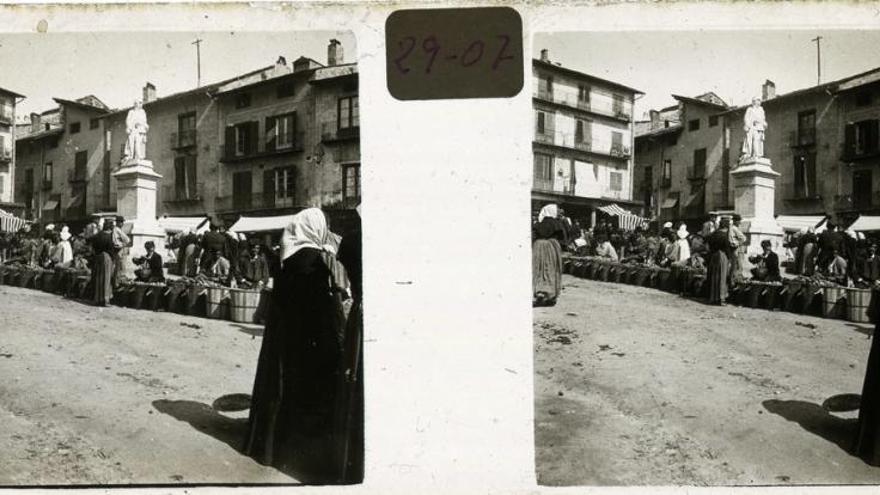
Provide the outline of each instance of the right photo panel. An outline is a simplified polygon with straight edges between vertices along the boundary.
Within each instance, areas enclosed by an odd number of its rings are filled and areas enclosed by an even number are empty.
[[[880,32],[861,30],[744,30],[736,31],[632,31],[535,33],[532,42],[533,170],[532,209],[536,473],[540,485],[758,485],[877,484],[880,480],[880,347],[873,349],[880,258],[876,254],[880,230],[880,58],[876,53]]]

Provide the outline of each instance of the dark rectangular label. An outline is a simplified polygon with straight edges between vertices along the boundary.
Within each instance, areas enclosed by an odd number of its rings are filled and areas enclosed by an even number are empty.
[[[399,10],[392,13],[386,21],[387,84],[391,95],[401,100],[513,97],[521,91],[524,79],[523,60],[522,21],[517,11],[507,7]]]

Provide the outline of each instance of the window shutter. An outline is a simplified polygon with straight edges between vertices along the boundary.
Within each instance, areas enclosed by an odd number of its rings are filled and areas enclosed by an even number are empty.
[[[188,198],[194,199],[198,196],[197,181],[197,155],[186,156],[185,162],[186,174],[188,189]]]
[[[263,189],[264,207],[275,207],[275,169],[270,170],[264,170],[263,175]]]
[[[265,118],[265,146],[266,151],[276,151],[277,139],[275,133],[275,129],[277,120],[275,116],[271,116]]]
[[[252,121],[249,123],[248,140],[249,145],[248,148],[248,154],[255,154],[258,150],[259,123],[258,121]]]
[[[847,156],[851,156],[855,154],[855,128],[854,124],[845,124],[844,154]]]
[[[288,133],[290,138],[288,142],[292,143],[294,148],[300,148],[300,143],[296,142],[296,138],[297,120],[297,113],[293,111],[290,115],[290,124],[288,127]]]
[[[537,112],[536,117],[537,121],[536,124],[537,128],[537,132],[543,134],[545,131],[545,114],[542,112]]]
[[[807,193],[811,196],[818,196],[817,184],[816,155],[811,153],[806,156],[806,169],[805,173],[807,181]]]
[[[185,157],[178,157],[174,159],[175,175],[175,199],[179,199],[186,196],[186,170]]]
[[[235,156],[236,145],[235,140],[235,130],[234,126],[227,126],[225,130],[225,153],[226,157],[231,157]]]

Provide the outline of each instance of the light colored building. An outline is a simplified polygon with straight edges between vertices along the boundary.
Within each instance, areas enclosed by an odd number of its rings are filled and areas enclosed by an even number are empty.
[[[644,201],[646,217],[657,219],[661,223],[668,221],[683,220],[695,224],[701,222],[709,211],[730,209],[729,186],[729,141],[724,114],[729,108],[721,98],[711,92],[694,97],[672,95],[678,104],[658,110],[650,110],[650,120],[636,122],[634,192]]]
[[[535,131],[533,143],[534,165],[532,196],[533,210],[537,211],[543,204],[556,203],[565,208],[567,215],[589,224],[595,224],[597,209],[614,204],[631,211],[641,209],[641,201],[633,198],[633,125],[632,116],[634,100],[641,92],[627,86],[568,68],[550,60],[548,50],[542,50],[540,59],[533,60],[533,104],[535,116]]]
[[[54,98],[59,107],[40,114],[31,114],[31,132],[17,139],[16,154],[18,172],[15,179],[16,194],[25,204],[25,216],[45,222],[65,221],[71,223],[85,223],[90,213],[107,207],[106,199],[103,195],[104,185],[109,179],[105,162],[106,141],[101,117],[109,111],[106,105],[93,95],[73,100]]]
[[[18,101],[24,98],[24,96],[0,87],[0,208],[15,214],[21,214],[22,206],[15,203],[14,184],[16,169],[16,159],[15,152],[17,128],[16,123],[16,109]]]

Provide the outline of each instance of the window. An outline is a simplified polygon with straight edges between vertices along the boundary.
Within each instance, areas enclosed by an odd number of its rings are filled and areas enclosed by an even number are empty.
[[[74,122],[69,125],[69,130],[70,134],[75,134],[80,132],[81,128],[81,123],[79,122]]]
[[[91,118],[89,122],[89,126],[90,130],[93,130],[99,128],[100,124],[100,120],[97,118]]]
[[[797,144],[801,146],[811,145],[815,143],[815,134],[816,114],[815,110],[808,110],[810,111],[799,112],[798,117],[797,140]]]
[[[295,117],[296,113],[291,113],[283,115],[267,117],[266,122],[266,151],[291,148],[294,144],[295,127],[296,123]]]
[[[817,196],[816,183],[815,154],[805,154],[794,157],[794,198],[811,198]]]
[[[80,151],[75,154],[74,169],[73,179],[79,181],[86,180],[87,176],[88,151]]]
[[[857,209],[870,209],[872,205],[872,170],[858,170],[853,172],[852,179],[852,194],[853,206]]]
[[[610,189],[617,192],[622,191],[622,173],[618,172],[610,172],[609,177],[610,185]]]
[[[661,185],[666,186],[671,185],[672,167],[671,160],[664,160],[663,165]]]
[[[864,91],[856,94],[855,100],[856,106],[862,107],[871,105],[872,97],[870,91]]]
[[[880,152],[880,128],[878,128],[878,120],[874,119],[870,119],[846,125],[845,130],[845,145],[846,155],[851,158],[874,154]]]
[[[359,200],[361,194],[360,185],[360,164],[349,164],[343,166],[343,191],[344,201],[349,202]]]
[[[251,106],[251,95],[248,93],[241,93],[235,97],[235,108],[238,109],[246,108]]]
[[[693,131],[698,131],[700,128],[700,119],[693,119],[688,122],[688,130],[692,132]]]
[[[611,153],[617,155],[622,155],[624,150],[623,151],[622,136],[623,138],[622,132],[612,131],[611,138],[612,136],[611,143]]]
[[[575,144],[589,144],[591,140],[591,132],[590,125],[589,121],[579,120],[576,121],[575,138]]]
[[[612,110],[616,116],[625,116],[624,103],[624,99],[622,95],[614,94],[612,96]]]
[[[553,82],[552,77],[538,77],[538,97],[544,99],[552,99],[553,87]]]
[[[645,166],[643,174],[643,188],[650,189],[653,184],[653,167],[649,166]]]
[[[697,179],[701,179],[705,178],[706,170],[706,166],[707,152],[706,148],[702,148],[693,151],[693,165],[691,178]]]
[[[244,156],[256,153],[257,149],[257,136],[259,123],[254,121],[237,124],[226,128],[225,145],[225,154],[227,158]]]
[[[278,99],[294,96],[295,92],[295,87],[293,82],[285,82],[277,85],[277,97]]]
[[[719,119],[718,115],[710,115],[708,119],[708,123],[709,127],[714,127],[718,125]]]
[[[275,199],[288,199],[293,198],[295,183],[295,171],[294,167],[287,167],[283,168],[274,169]]]
[[[253,195],[252,190],[252,171],[242,171],[233,174],[233,208],[238,210],[249,209],[253,207],[252,199]]]
[[[584,103],[588,104],[590,101],[590,86],[580,85],[578,89],[578,103]]]
[[[534,153],[534,180],[536,189],[552,189],[553,175],[553,169],[552,164],[553,158],[551,155],[540,153]]]
[[[352,96],[338,99],[338,130],[359,127],[359,119],[358,96]]]
[[[537,125],[537,132],[540,134],[544,134],[546,129],[546,113],[538,111],[536,116],[537,122],[536,127]]]
[[[179,147],[195,146],[196,134],[196,113],[194,112],[183,113],[178,115],[178,132],[176,145]]]
[[[43,179],[44,183],[52,184],[53,180],[53,162],[46,162],[44,165],[44,170]]]
[[[197,155],[187,155],[176,157],[174,161],[175,173],[175,200],[187,200],[198,199],[199,194],[197,180]]]
[[[7,156],[9,150],[7,150],[5,139],[5,135],[0,135],[0,159],[1,159]]]

